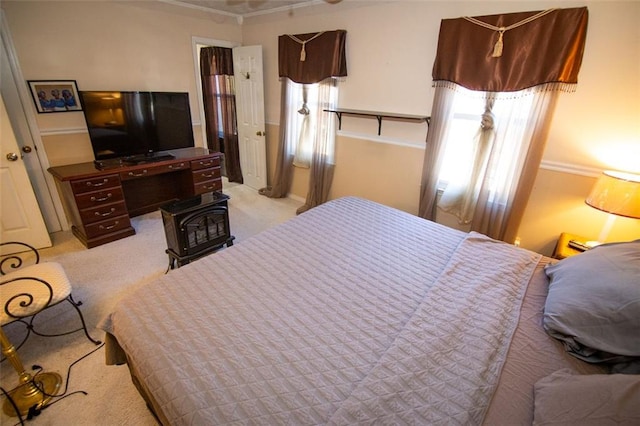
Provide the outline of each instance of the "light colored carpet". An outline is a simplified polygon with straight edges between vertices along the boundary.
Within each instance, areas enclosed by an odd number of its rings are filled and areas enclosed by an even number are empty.
[[[74,299],[84,302],[81,308],[93,337],[103,341],[103,333],[95,327],[100,320],[124,294],[165,273],[168,265],[165,236],[160,213],[157,211],[131,219],[137,235],[87,250],[69,231],[53,234],[54,246],[40,251],[44,261],[56,261],[63,265],[72,283]],[[133,386],[126,366],[105,366],[103,347],[79,362],[71,369],[66,398],[57,400],[29,423],[36,425],[157,425],[156,421]],[[224,192],[231,197],[229,203],[231,232],[236,238],[233,244],[239,244],[259,232],[295,216],[295,210],[303,204],[294,199],[271,199],[258,195],[256,191],[243,185],[231,184],[224,181]],[[97,348],[80,332],[66,336],[49,338],[32,335],[18,352],[27,371],[36,363],[48,371],[58,372],[66,381],[69,367],[75,360]],[[64,302],[41,313],[36,322],[40,328],[53,332],[74,327],[79,322],[76,312]],[[17,374],[5,360],[0,366],[2,387],[8,390],[17,385]],[[15,323],[4,327],[9,339],[17,343],[23,334],[22,328]],[[11,425],[19,423],[18,418],[1,414],[0,425]],[[72,393],[77,391],[86,391],[87,395]]]

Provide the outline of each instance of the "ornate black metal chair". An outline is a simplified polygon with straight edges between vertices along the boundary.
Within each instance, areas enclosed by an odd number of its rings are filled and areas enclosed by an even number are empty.
[[[92,338],[88,332],[84,318],[80,309],[81,302],[76,302],[71,295],[72,287],[64,270],[60,264],[55,262],[40,262],[40,256],[37,249],[27,244],[18,242],[4,242],[0,246],[6,253],[15,252],[19,253],[0,256],[0,300],[2,308],[0,315],[0,338],[4,360],[8,360],[19,375],[19,386],[11,392],[3,407],[6,414],[14,416],[27,414],[30,409],[43,407],[56,394],[62,380],[58,373],[39,373],[35,379],[24,368],[17,354],[17,350],[25,343],[31,333],[48,337],[65,335],[83,330],[87,338],[96,345],[102,343]],[[48,334],[37,331],[34,325],[34,319],[40,312],[64,301],[69,302],[78,314],[81,325],[79,328],[56,334]],[[14,322],[25,324],[26,334],[18,346],[14,346],[6,336],[3,327]]]

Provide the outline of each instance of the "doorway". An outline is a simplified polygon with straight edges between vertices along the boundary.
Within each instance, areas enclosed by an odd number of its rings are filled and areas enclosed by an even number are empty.
[[[235,95],[237,123],[238,152],[242,174],[244,184],[254,189],[258,190],[266,186],[266,139],[264,113],[264,95],[262,65],[262,46],[250,46],[244,47],[232,42],[218,40],[193,37],[192,42],[194,65],[200,112],[202,143],[203,147],[207,148],[207,133],[205,111],[203,100],[203,88],[200,73],[200,50],[205,47],[220,47],[233,49],[233,61],[235,85],[236,91]],[[208,132],[214,134],[217,132]]]

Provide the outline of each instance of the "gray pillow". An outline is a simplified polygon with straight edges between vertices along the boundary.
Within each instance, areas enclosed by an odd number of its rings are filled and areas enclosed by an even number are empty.
[[[605,244],[578,255],[567,258],[554,264],[547,265],[545,271],[550,280],[549,293],[546,300],[543,319],[544,328],[552,336],[562,341],[567,351],[577,357],[589,362],[605,362],[618,364],[618,371],[627,367],[627,372],[635,372],[636,368],[640,369],[640,239],[633,242]]]
[[[538,381],[534,386],[534,426],[568,425],[585,426],[623,425],[640,425],[640,375],[630,375],[616,374],[572,375],[569,370],[560,370]]]

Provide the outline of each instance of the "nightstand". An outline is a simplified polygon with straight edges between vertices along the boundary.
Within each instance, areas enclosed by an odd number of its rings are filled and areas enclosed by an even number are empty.
[[[562,233],[558,240],[554,251],[552,257],[556,259],[563,259],[575,255],[582,253],[585,250],[580,250],[569,246],[569,241],[574,240],[583,243],[587,241],[588,239],[582,236],[574,234],[566,233]]]

